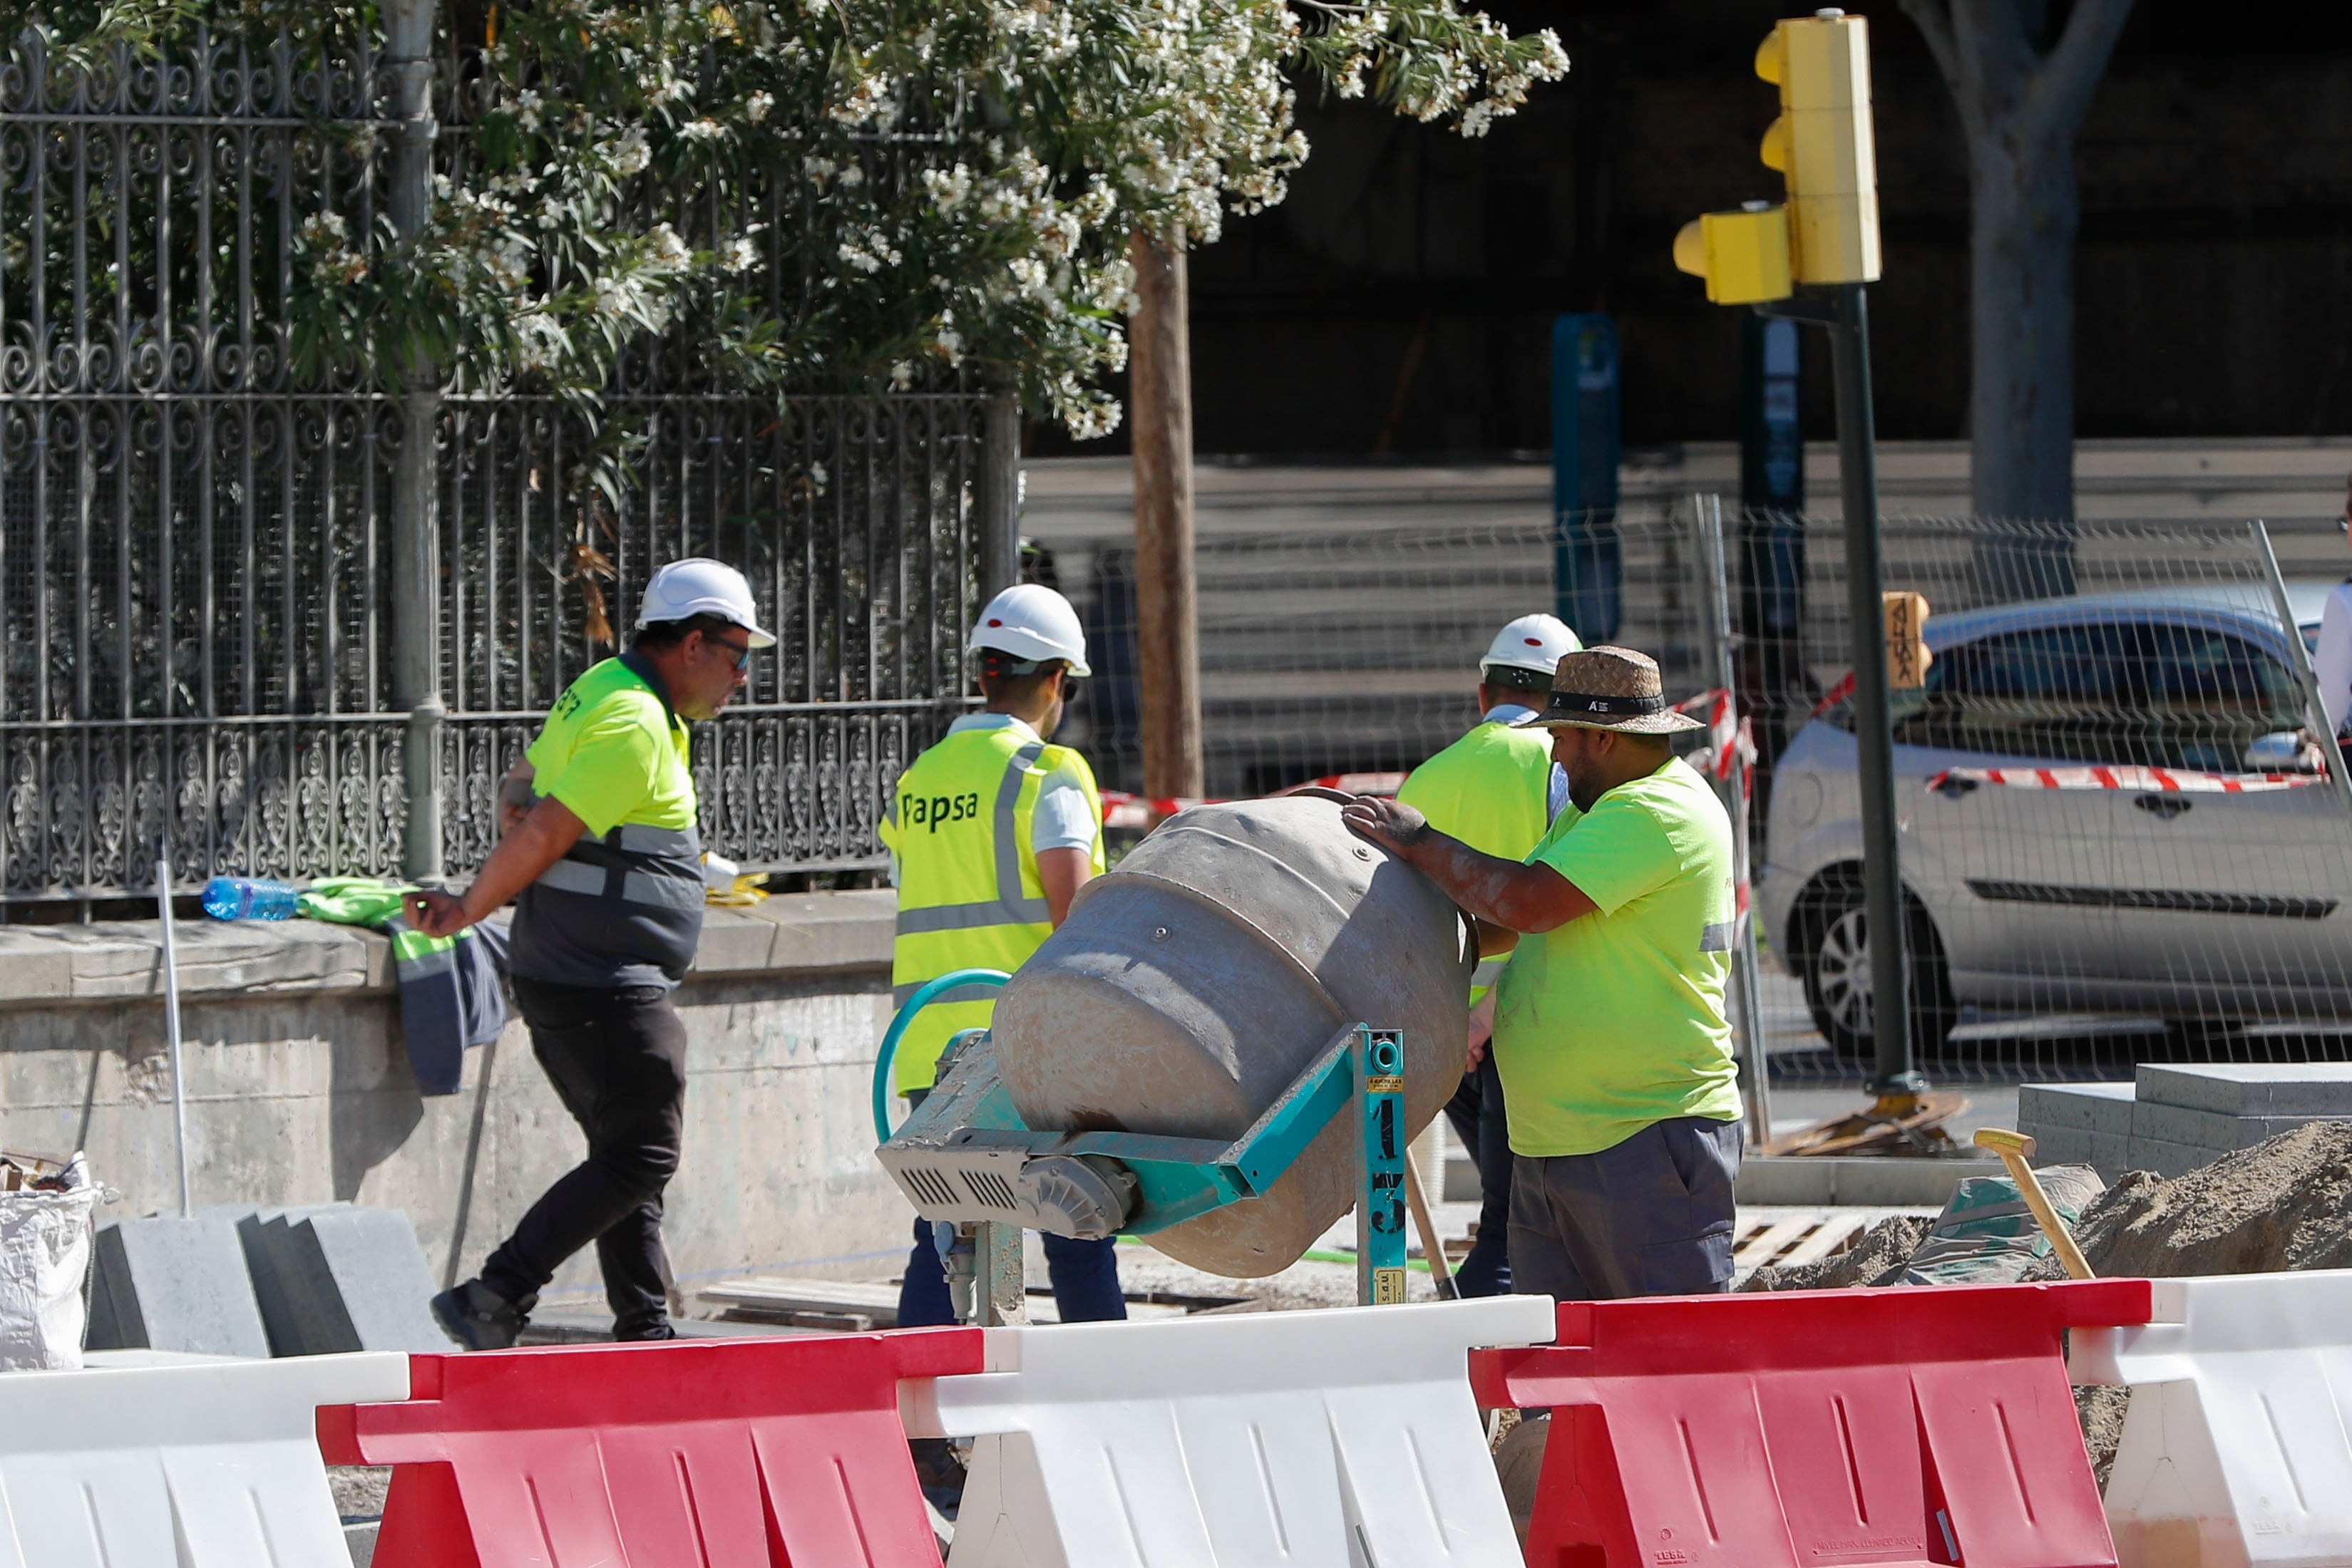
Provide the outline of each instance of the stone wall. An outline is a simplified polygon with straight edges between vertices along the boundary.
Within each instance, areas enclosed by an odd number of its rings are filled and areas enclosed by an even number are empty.
[[[298,920],[280,924],[182,922],[179,939],[193,1197],[197,1206],[352,1201],[406,1209],[437,1275],[469,1274],[533,1198],[583,1154],[583,1141],[547,1085],[519,1019],[494,1043],[468,1052],[463,1092],[421,1098],[405,1058],[386,941],[373,933]],[[894,895],[884,890],[774,897],[749,910],[711,909],[698,964],[677,998],[691,1040],[683,1166],[669,1191],[666,1235],[681,1285],[755,1267],[844,1276],[890,1272],[912,1214],[871,1157],[870,1071],[890,1012],[888,974]],[[100,1219],[176,1210],[178,1183],[155,923],[0,927],[0,1145],[41,1154],[87,1149],[96,1177],[123,1194]],[[550,1300],[600,1301],[592,1254],[560,1274]]]

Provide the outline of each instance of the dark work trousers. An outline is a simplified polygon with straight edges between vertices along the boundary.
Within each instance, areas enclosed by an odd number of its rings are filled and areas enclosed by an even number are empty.
[[[593,1240],[596,1247],[618,1341],[668,1337],[667,1265],[660,1232],[664,1189],[679,1164],[685,1079],[686,1031],[664,988],[580,988],[514,977],[511,984],[538,1059],[565,1108],[587,1135],[588,1157],[549,1188],[485,1264],[480,1279],[508,1301],[521,1301],[542,1288],[564,1261]]]
[[[1652,1124],[1611,1148],[1589,1155],[1545,1157],[1520,1155],[1516,1160],[1509,1245],[1515,1291],[1566,1301],[1720,1292],[1730,1284],[1735,1213],[1734,1184],[1740,1161],[1742,1124],[1682,1116]]]
[[[1085,1241],[1046,1233],[1042,1236],[1050,1281],[1062,1322],[1119,1321],[1128,1316],[1118,1272],[1114,1238]],[[934,1222],[919,1217],[914,1222],[914,1240],[900,1289],[898,1324],[902,1327],[952,1325],[958,1321],[934,1233]],[[920,1090],[908,1092],[909,1108],[919,1105],[929,1091]]]
[[[1447,1119],[1479,1174],[1481,1207],[1476,1235],[1469,1253],[1453,1275],[1460,1295],[1466,1298],[1507,1294],[1513,1290],[1508,1248],[1513,1165],[1500,1080],[1490,1051],[1478,1066],[1464,1076],[1457,1092],[1444,1109]]]

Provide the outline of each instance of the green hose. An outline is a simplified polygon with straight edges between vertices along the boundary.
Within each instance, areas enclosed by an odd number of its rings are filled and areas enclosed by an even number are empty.
[[[965,968],[945,974],[919,987],[896,1014],[881,1042],[873,1081],[872,1100],[875,1124],[878,1142],[887,1142],[892,1133],[889,1119],[889,1076],[902,1036],[916,1014],[943,992],[962,985],[978,984],[1001,988],[1011,977],[1005,972],[983,968]]]

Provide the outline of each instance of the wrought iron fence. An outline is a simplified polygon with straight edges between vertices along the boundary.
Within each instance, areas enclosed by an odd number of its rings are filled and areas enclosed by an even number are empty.
[[[610,648],[588,637],[592,622],[625,630],[653,567],[686,554],[719,557],[743,569],[780,643],[752,662],[745,693],[695,737],[695,767],[706,834],[715,848],[749,866],[809,870],[877,865],[885,857],[873,831],[891,780],[964,704],[963,637],[971,615],[985,400],[959,394],[901,394],[882,398],[809,398],[775,409],[718,396],[646,400],[622,415],[639,419],[647,444],[619,515],[564,502],[546,479],[566,460],[567,426],[558,407],[539,399],[449,403],[442,425],[445,691],[450,710],[441,742],[445,853],[450,865],[476,864],[494,841],[493,787],[562,688]]]
[[[429,113],[383,54],[309,62],[199,31],[160,59],[62,64],[30,33],[0,54],[0,904],[148,891],[159,849],[182,886],[222,871],[280,876],[464,873],[489,848],[494,782],[567,682],[626,633],[639,585],[660,560],[703,552],[743,565],[785,644],[757,665],[746,700],[696,737],[707,839],[719,852],[766,869],[879,864],[872,827],[891,779],[965,699],[961,642],[987,559],[1010,563],[1010,415],[998,402],[965,392],[755,401],[687,391],[637,372],[615,403],[645,437],[618,507],[566,502],[560,476],[584,437],[548,400],[415,396],[347,377],[298,378],[290,362],[296,235],[307,216],[331,212],[363,236],[393,203],[401,106]],[[399,700],[397,662],[438,672],[445,721]]]

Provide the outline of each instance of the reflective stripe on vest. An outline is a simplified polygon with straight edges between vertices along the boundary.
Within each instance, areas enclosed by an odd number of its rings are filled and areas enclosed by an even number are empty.
[[[554,862],[536,880],[541,885],[564,892],[599,898],[614,897],[624,903],[674,908],[698,908],[706,903],[706,891],[698,859],[691,883],[677,875],[658,875],[618,865],[602,866],[566,857]],[[676,861],[676,856],[660,856],[663,862]]]
[[[1023,880],[1016,810],[1028,769],[1042,757],[1045,745],[1041,741],[1024,745],[1008,761],[994,803],[992,829],[998,894],[995,900],[900,909],[897,916],[896,934],[908,936],[1011,925],[1033,925],[1051,921],[1050,908],[1045,898],[1026,898]]]
[[[881,835],[898,855],[899,902],[892,970],[894,1006],[902,1006],[919,986],[960,967],[1016,971],[1051,934],[1051,915],[1033,859],[1034,813],[1048,785],[1080,787],[1095,812],[1092,871],[1104,870],[1098,796],[1083,758],[1008,727],[953,731],[915,760],[893,789]],[[995,987],[958,987],[912,1020],[900,1043],[894,1077],[901,1091],[930,1085],[938,1055],[956,1031],[991,1024],[997,995]]]

